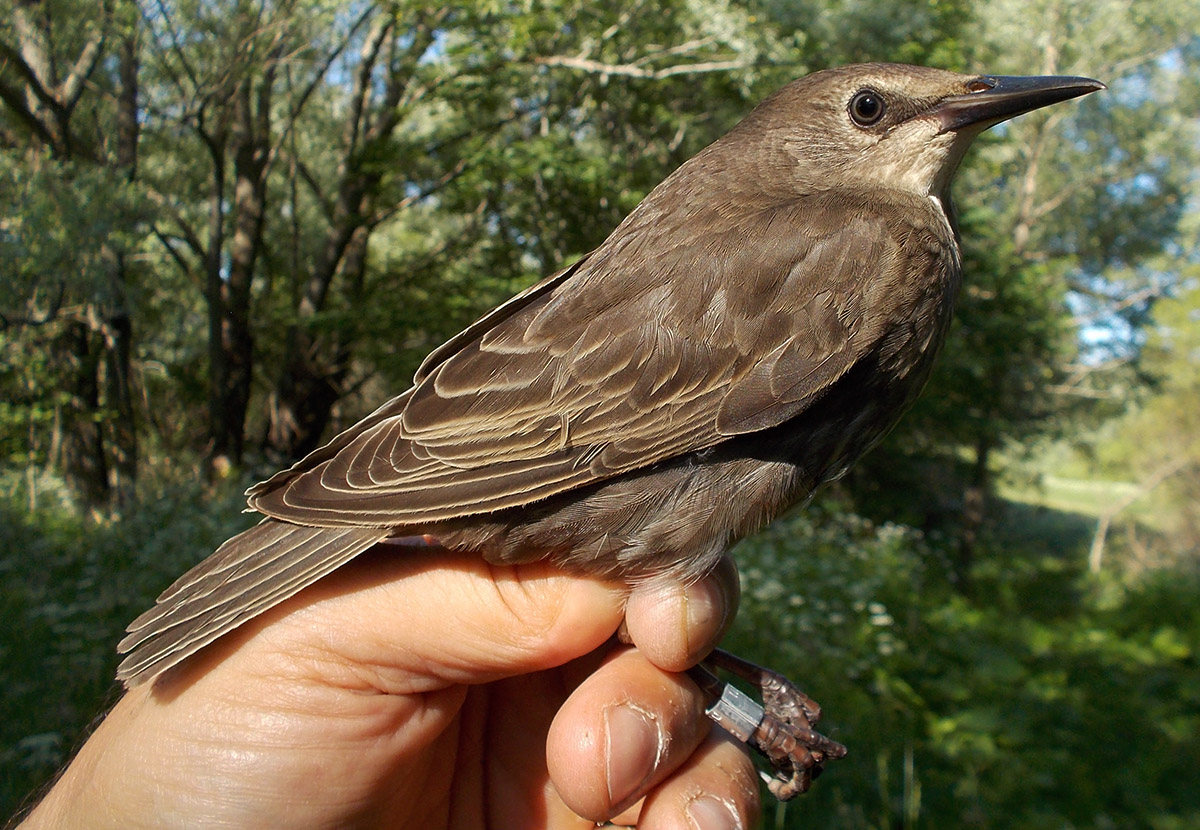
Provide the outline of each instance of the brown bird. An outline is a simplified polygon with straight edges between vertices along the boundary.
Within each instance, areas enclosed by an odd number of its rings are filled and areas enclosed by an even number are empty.
[[[181,577],[129,626],[118,675],[128,686],[146,681],[389,537],[428,535],[447,548],[476,550],[492,564],[546,559],[574,572],[640,580],[698,580],[736,542],[841,473],[886,433],[923,386],[949,323],[960,280],[960,258],[948,193],[952,175],[971,141],[982,130],[1014,115],[1105,88],[1088,78],[969,75],[903,65],[867,64],[818,72],[783,86],[733,129],[667,177],[593,252],[492,311],[426,357],[409,389],[304,459],[248,491],[249,505],[267,517]]]

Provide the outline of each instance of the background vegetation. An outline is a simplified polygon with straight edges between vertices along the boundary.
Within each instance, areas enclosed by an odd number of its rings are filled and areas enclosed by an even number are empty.
[[[622,4],[488,0],[445,6],[410,0],[0,0],[0,678],[0,816],[52,774],[114,691],[114,645],[125,623],[177,574],[246,523],[238,491],[403,388],[422,355],[487,307],[592,248],[653,185],[787,79],[837,62],[886,59],[1013,74],[1084,74],[1108,81],[1110,92],[1022,118],[982,138],[956,186],[969,272],[957,324],[930,390],[885,445],[813,507],[742,546],[746,598],[733,645],[787,670],[826,706],[829,730],[853,749],[807,797],[768,817],[767,826],[1046,828],[1200,828],[1200,574],[1200,203],[1197,199],[1200,103],[1200,7],[1180,0],[887,0],[881,1],[643,0]]]

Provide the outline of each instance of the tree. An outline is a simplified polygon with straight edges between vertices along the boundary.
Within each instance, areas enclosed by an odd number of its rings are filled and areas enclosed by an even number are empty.
[[[133,326],[128,294],[132,280],[128,253],[137,240],[140,211],[129,184],[136,178],[138,157],[137,82],[137,32],[128,3],[80,4],[67,0],[39,4],[5,3],[0,9],[0,96],[4,106],[0,128],[8,219],[0,239],[11,276],[3,305],[4,345],[13,350],[43,349],[54,356],[46,365],[53,378],[53,448],[80,503],[90,508],[128,501],[136,474],[138,451],[132,374]]]
[[[154,231],[171,258],[192,283],[201,286],[207,312],[208,424],[209,455],[216,466],[240,465],[245,447],[245,419],[251,397],[255,354],[254,287],[261,279],[261,260],[273,241],[265,239],[271,176],[327,72],[365,22],[368,13],[341,17],[322,3],[291,2],[280,5],[245,2],[232,10],[204,5],[160,3],[145,16],[156,94],[147,108],[152,130],[160,134],[188,132],[203,166],[168,157],[156,167],[152,187],[163,213]],[[177,177],[184,170],[183,189]]]
[[[686,132],[680,101],[693,100],[699,89],[719,88],[727,99],[737,71],[751,72],[753,55],[769,37],[740,44],[741,55],[729,45],[738,30],[718,32],[718,21],[748,27],[749,19],[715,3],[705,9],[724,13],[714,20],[676,3],[661,2],[635,16],[630,9],[579,14],[574,4],[494,11],[464,7],[407,8],[407,29],[391,18],[380,17],[361,49],[351,106],[337,141],[336,180],[327,184],[312,174],[302,178],[319,202],[329,205],[327,239],[300,294],[281,360],[284,370],[272,394],[266,451],[277,458],[291,458],[317,445],[336,403],[371,377],[372,366],[361,360],[372,331],[386,342],[395,338],[395,320],[412,321],[407,337],[428,348],[524,282],[556,270],[594,245],[663,173],[664,164],[679,163],[698,147]],[[474,297],[469,307],[443,308],[441,321],[419,320],[404,307],[431,277]],[[371,247],[371,239],[408,242],[409,252]],[[682,47],[661,50],[646,43],[682,41]],[[375,271],[371,263],[387,258],[394,270]],[[415,225],[427,228],[421,240],[406,231]]]
[[[967,160],[957,185],[965,250],[965,283],[955,326],[928,391],[885,446],[853,479],[865,496],[898,509],[891,493],[920,491],[921,502],[906,509],[905,518],[928,527],[954,522],[960,539],[958,578],[965,586],[992,487],[996,451],[1066,429],[1082,403],[1090,403],[1105,384],[1104,362],[1081,339],[1096,332],[1098,324],[1126,327],[1111,342],[1135,346],[1128,329],[1143,319],[1160,276],[1149,265],[1174,244],[1195,148],[1188,122],[1174,117],[1189,51],[1195,49],[1196,14],[1189,8],[1138,3],[1135,7],[1013,1],[982,9],[969,42],[972,62],[996,72],[1088,75],[1104,79],[1112,89],[1076,105],[1024,116],[985,140]]]
[[[1141,358],[1142,369],[1153,379],[1149,394],[1121,421],[1120,442],[1109,452],[1118,456],[1128,466],[1138,484],[1134,492],[1105,511],[1092,548],[1091,563],[1093,571],[1100,570],[1106,531],[1121,511],[1160,488],[1166,495],[1156,501],[1171,508],[1159,520],[1167,539],[1167,548],[1151,565],[1179,558],[1196,565],[1195,551],[1200,548],[1200,358],[1200,265],[1195,258],[1196,246],[1184,244],[1175,257],[1164,257],[1160,267],[1174,271],[1173,291],[1154,305]],[[1188,224],[1189,236],[1194,238],[1196,214],[1191,213]]]

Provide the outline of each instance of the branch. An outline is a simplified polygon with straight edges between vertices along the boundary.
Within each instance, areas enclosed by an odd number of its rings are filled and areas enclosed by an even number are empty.
[[[11,24],[15,33],[23,62],[37,82],[47,93],[55,86],[53,60],[45,44],[49,20],[44,18],[46,29],[33,25],[26,13],[27,9],[33,10],[34,3],[14,3],[11,9]]]
[[[346,119],[343,136],[343,165],[347,164],[354,154],[362,128],[363,114],[371,87],[371,76],[385,39],[393,24],[388,16],[380,16],[373,25],[360,51],[360,65],[352,96],[352,105]]]
[[[94,163],[103,161],[96,148],[78,149],[81,145],[72,131],[70,122],[73,111],[84,91],[88,80],[102,59],[107,24],[111,17],[111,8],[104,4],[104,24],[90,37],[81,50],[65,80],[59,84],[54,83],[51,60],[42,36],[36,32],[19,4],[13,11],[13,28],[17,34],[19,51],[8,43],[0,42],[0,60],[11,65],[25,84],[24,92],[6,84],[0,95],[22,121],[31,127],[37,135],[57,153],[68,157],[76,152]],[[31,102],[30,95],[46,108],[48,115],[39,117],[38,107]]]
[[[334,213],[334,206],[326,196],[323,189],[310,168],[300,158],[293,156],[292,159],[301,178],[307,185],[316,201],[320,205],[323,216],[332,224]]]
[[[463,156],[452,168],[437,179],[428,187],[403,199],[383,210],[376,212],[371,218],[369,223],[372,227],[376,226],[402,210],[429,197],[459,177],[467,168],[469,159]]]
[[[50,307],[40,318],[32,316],[14,317],[0,313],[0,332],[16,326],[29,327],[38,327],[46,325],[54,321],[57,317],[64,303],[66,292],[66,281],[59,281],[57,295],[51,303]]]
[[[1099,170],[1102,174],[1093,179],[1087,180],[1076,178],[1068,185],[1058,188],[1054,195],[1042,201],[1032,208],[1032,219],[1036,221],[1057,210],[1070,198],[1084,190],[1095,190],[1115,181],[1115,177],[1103,173],[1104,167]]]
[[[410,35],[411,41],[400,60],[389,54],[388,79],[382,101],[375,109],[378,118],[364,134],[364,143],[373,143],[384,139],[393,132],[402,115],[400,104],[417,69],[420,59],[434,43],[439,26],[449,14],[450,10],[448,6],[426,17],[422,15],[416,25],[416,32]],[[390,51],[394,51],[398,41],[394,36],[389,43]]]
[[[690,53],[716,42],[714,37],[706,37],[682,43],[644,55],[633,62],[633,65],[640,66],[667,56],[672,56]]]
[[[176,224],[184,241],[198,259],[203,260],[206,255],[206,248],[192,229],[169,199],[154,187],[146,186],[145,191],[147,196],[156,206],[169,214]],[[156,235],[163,236],[154,225]]]
[[[1081,387],[1076,384],[1060,384],[1046,387],[1046,391],[1052,394],[1090,400],[1114,400],[1123,399],[1127,397],[1124,393],[1113,392]]]
[[[565,56],[547,56],[533,59],[535,64],[563,67],[601,75],[603,79],[612,76],[623,76],[644,79],[661,80],[671,76],[726,71],[750,67],[751,63],[745,59],[703,62],[691,64],[680,64],[660,69],[646,69],[634,64],[609,64],[589,59]]]
[[[180,36],[175,26],[169,10],[162,0],[156,0],[156,4],[167,29],[171,42],[171,50],[175,53],[192,85],[193,90],[199,91],[200,86],[196,74],[187,59],[186,54],[180,44]],[[142,19],[153,31],[152,22],[143,11]],[[182,92],[182,85],[175,82]],[[174,78],[174,71],[169,72]],[[142,8],[142,4],[138,3],[139,8]]]
[[[1110,306],[1106,307],[1091,314],[1074,317],[1072,321],[1074,325],[1082,327],[1094,321],[1102,316],[1112,315],[1139,303],[1162,296],[1167,290],[1167,284],[1153,284],[1132,293]]]
[[[59,104],[57,100],[46,87],[33,69],[19,52],[6,42],[0,40],[0,60],[11,65],[18,75],[22,78],[39,101],[51,109],[57,108]]]
[[[342,42],[329,52],[323,63],[313,74],[309,82],[301,93],[297,96],[277,141],[271,150],[268,165],[272,163],[290,136],[298,118],[310,98],[319,87],[322,80],[329,71],[333,64],[349,44],[359,29],[375,10],[373,6],[369,6],[351,26]]]
[[[105,38],[104,33],[97,33],[87,43],[82,50],[67,76],[60,86],[58,96],[63,110],[68,114],[73,110],[84,90],[86,81],[92,74],[99,62],[102,55],[102,48]]]
[[[194,269],[192,269],[173,243],[170,236],[164,233],[157,225],[152,225],[151,231],[167,251],[170,256],[175,262],[184,276],[188,278],[202,295],[205,287],[201,280],[197,278]]]
[[[1155,470],[1137,486],[1133,492],[1113,504],[1103,512],[1099,518],[1097,528],[1088,557],[1089,571],[1094,574],[1100,571],[1107,532],[1112,520],[1122,511],[1147,494],[1193,461],[1186,453],[1165,463]]]
[[[1058,395],[1079,397],[1096,400],[1108,400],[1122,397],[1116,393],[1081,387],[1081,384],[1088,378],[1095,374],[1102,372],[1110,372],[1130,363],[1131,359],[1127,357],[1120,357],[1094,364],[1079,363],[1066,367],[1072,373],[1061,383],[1048,386],[1046,391]]]
[[[54,137],[35,115],[27,108],[25,97],[20,91],[0,78],[0,100],[7,104],[14,115],[32,131],[45,144],[51,146],[55,145]]]

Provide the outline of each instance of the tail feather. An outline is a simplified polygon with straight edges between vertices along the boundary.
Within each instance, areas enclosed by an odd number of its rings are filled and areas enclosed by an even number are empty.
[[[127,655],[118,668],[117,677],[129,688],[155,677],[249,619],[282,602],[389,535],[385,528],[313,528],[269,519],[225,542],[214,554],[181,577],[158,597],[155,605],[132,622],[118,648]]]

